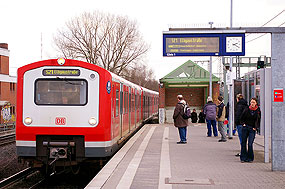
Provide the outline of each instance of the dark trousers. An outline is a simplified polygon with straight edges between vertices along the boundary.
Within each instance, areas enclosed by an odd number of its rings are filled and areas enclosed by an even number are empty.
[[[187,127],[178,127],[180,137],[180,141],[185,142],[187,141],[186,137],[187,133]]]
[[[210,136],[212,135],[211,125],[213,128],[213,132],[214,136],[218,136],[216,124],[216,120],[207,120],[206,118],[207,124],[207,128],[208,130],[207,135]]]
[[[244,126],[242,129],[242,134],[241,151],[240,160],[243,161],[252,161],[254,160],[253,143],[255,138],[256,132],[252,127],[248,126]],[[248,142],[248,150],[246,145]]]

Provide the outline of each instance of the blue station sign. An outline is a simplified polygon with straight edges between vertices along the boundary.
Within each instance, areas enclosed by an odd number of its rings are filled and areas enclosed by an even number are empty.
[[[163,32],[163,56],[171,57],[172,56],[245,56],[245,33],[183,33]]]

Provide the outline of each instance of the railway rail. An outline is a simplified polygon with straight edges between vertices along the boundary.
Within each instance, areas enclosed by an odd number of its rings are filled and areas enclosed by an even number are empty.
[[[32,174],[38,171],[37,169],[31,168],[27,168],[23,170],[5,179],[0,182],[0,188],[6,188],[22,180]]]
[[[8,144],[15,142],[15,134],[8,134],[10,135],[6,135],[0,136],[0,146]]]

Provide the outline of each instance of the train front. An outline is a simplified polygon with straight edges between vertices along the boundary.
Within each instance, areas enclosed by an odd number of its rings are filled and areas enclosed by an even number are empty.
[[[44,165],[66,166],[75,165],[89,158],[107,157],[111,150],[110,146],[111,136],[111,109],[110,91],[111,89],[111,75],[105,70],[97,66],[87,63],[79,61],[60,58],[56,59],[37,62],[22,67],[18,69],[18,86],[17,109],[16,134],[16,142],[17,154],[21,160],[30,162],[35,168]]]

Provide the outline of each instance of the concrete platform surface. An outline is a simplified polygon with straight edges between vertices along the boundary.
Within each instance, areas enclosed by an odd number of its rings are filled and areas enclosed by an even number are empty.
[[[264,163],[263,150],[261,145],[254,144],[255,155],[255,159],[253,163],[241,163],[239,157],[234,156],[240,151],[240,147],[237,135],[226,142],[217,142],[221,137],[206,137],[207,128],[205,124],[197,124],[189,126],[187,132],[188,144],[177,144],[179,137],[177,128],[170,124],[159,125],[145,125],[135,136],[131,138],[117,154],[110,160],[90,183],[86,188],[102,188],[106,189],[117,188],[131,188],[135,189],[146,188],[171,188],[175,189],[198,188],[285,188],[285,172],[271,172],[271,163]],[[256,140],[261,141],[263,137],[257,136]]]

